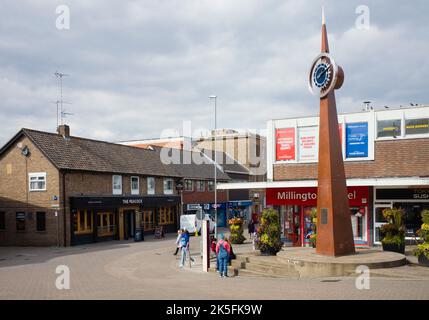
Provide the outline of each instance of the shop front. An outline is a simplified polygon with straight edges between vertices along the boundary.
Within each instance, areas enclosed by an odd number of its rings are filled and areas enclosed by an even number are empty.
[[[408,188],[375,188],[374,193],[374,243],[381,244],[381,240],[380,227],[386,223],[382,213],[385,208],[402,208],[404,211],[404,221],[406,229],[406,241],[413,243],[417,237],[416,232],[420,228],[422,223],[421,217],[421,213],[424,209],[429,210],[429,188],[410,187]]]
[[[185,214],[197,214],[201,209],[203,214],[209,214],[214,221],[215,217],[215,204],[213,203],[203,203],[199,204],[193,203],[195,204],[186,204],[185,210],[186,210]],[[226,225],[226,203],[217,203],[217,226],[220,227],[225,227]]]
[[[234,218],[235,217],[239,217],[243,219],[243,220],[247,222],[254,218],[252,215],[252,208],[253,202],[250,200],[239,200],[237,201],[229,201],[228,204],[228,219]]]
[[[272,206],[279,211],[282,230],[282,239],[288,246],[310,246],[309,236],[313,232],[311,214],[313,210],[317,210],[317,187],[303,187],[301,188],[268,188],[266,192],[267,205]],[[356,246],[369,246],[370,242],[370,202],[369,198],[370,192],[370,187],[348,187],[348,194],[350,210],[350,215],[355,243]]]
[[[164,232],[175,232],[177,228],[177,223],[178,205],[180,202],[180,197],[174,196],[161,196],[157,197],[70,197],[71,213],[71,241],[72,245],[112,240],[126,240],[134,237],[137,230],[141,230],[147,234],[152,234],[157,226],[163,226]]]

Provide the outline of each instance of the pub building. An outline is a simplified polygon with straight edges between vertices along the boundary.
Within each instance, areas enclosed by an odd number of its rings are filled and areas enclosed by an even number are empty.
[[[387,222],[382,217],[382,209],[395,207],[404,209],[407,244],[416,240],[416,232],[421,224],[421,212],[429,207],[429,106],[414,106],[407,108],[384,108],[380,110],[368,107],[361,112],[338,114],[339,130],[349,198],[350,214],[355,242],[356,246],[376,246],[381,245],[380,227]],[[308,245],[310,213],[317,203],[317,176],[319,117],[290,118],[271,120],[267,122],[267,182],[221,184],[217,188],[226,189],[264,188],[267,194],[265,206],[269,206],[279,210],[284,242],[288,245],[303,246]]]
[[[134,237],[137,231],[153,235],[155,228],[162,228],[164,232],[177,232],[180,210],[180,197],[177,186],[182,182],[181,175],[171,166],[162,164],[158,149],[144,149],[71,136],[69,126],[63,125],[58,128],[58,133],[51,133],[27,129],[20,130],[0,151],[0,241],[0,245],[64,246],[108,240],[124,240]]]

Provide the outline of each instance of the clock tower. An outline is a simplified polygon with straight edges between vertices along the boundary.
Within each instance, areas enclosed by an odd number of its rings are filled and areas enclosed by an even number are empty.
[[[317,231],[316,253],[329,256],[339,256],[355,253],[354,241],[353,237],[345,174],[339,130],[335,96],[335,90],[341,88],[344,80],[344,73],[341,67],[337,65],[335,61],[329,53],[328,39],[324,13],[322,13],[322,40],[321,53],[315,59],[312,64],[309,75],[309,87],[312,93],[318,95],[320,99],[319,146],[318,161]]]

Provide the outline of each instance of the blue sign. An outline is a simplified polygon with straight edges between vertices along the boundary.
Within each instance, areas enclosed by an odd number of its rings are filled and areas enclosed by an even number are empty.
[[[229,201],[228,204],[228,208],[232,208],[242,206],[250,206],[252,205],[252,201],[250,200],[245,200],[241,201]]]
[[[360,123],[350,123],[346,125],[346,158],[361,158],[368,157],[368,122],[362,122]]]

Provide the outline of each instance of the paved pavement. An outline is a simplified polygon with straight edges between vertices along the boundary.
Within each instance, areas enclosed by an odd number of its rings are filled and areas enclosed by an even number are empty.
[[[358,290],[355,285],[356,279],[352,277],[339,277],[332,279],[305,279],[297,280],[291,279],[242,277],[220,278],[214,273],[202,273],[198,251],[200,238],[191,237],[191,249],[195,250],[196,265],[182,269],[178,268],[178,256],[172,256],[175,249],[175,235],[167,235],[166,239],[156,240],[148,238],[143,242],[111,242],[64,248],[0,247],[0,299],[230,299],[390,299],[429,299],[429,268],[410,265],[388,270],[379,269],[370,277],[370,290]],[[67,265],[70,270],[70,290],[58,290],[55,285],[58,275],[55,268],[60,265]],[[233,246],[236,252],[251,250],[251,244]]]

